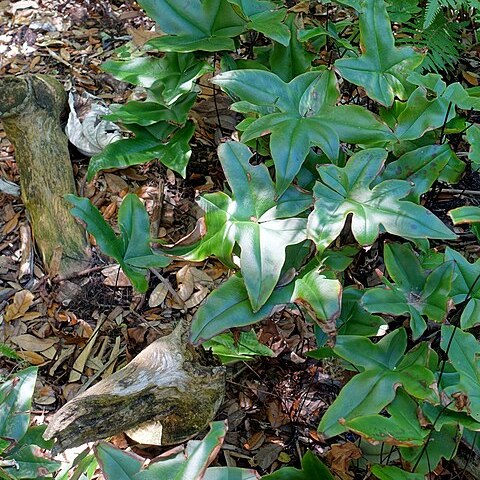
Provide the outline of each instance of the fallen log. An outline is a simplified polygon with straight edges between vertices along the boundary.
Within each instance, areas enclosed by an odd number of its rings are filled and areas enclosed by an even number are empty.
[[[60,452],[69,448],[124,432],[138,442],[162,445],[181,443],[203,430],[214,417],[223,399],[225,384],[224,367],[205,365],[200,354],[187,344],[187,326],[181,322],[172,333],[153,342],[126,366],[87,390],[64,405],[53,417],[44,435],[46,439],[56,438],[55,451]]]
[[[69,212],[70,207],[62,197],[68,193],[76,193],[72,167],[69,155],[67,138],[61,129],[60,116],[66,106],[66,94],[61,84],[55,78],[45,75],[29,75],[20,77],[7,77],[0,80],[0,118],[8,138],[15,147],[15,160],[19,170],[22,200],[26,207],[35,240],[47,272],[52,275],[67,275],[86,269],[90,264],[90,253],[87,243],[85,231]]]

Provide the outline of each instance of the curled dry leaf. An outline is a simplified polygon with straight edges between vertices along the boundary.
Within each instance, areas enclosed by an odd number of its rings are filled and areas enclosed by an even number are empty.
[[[153,308],[158,306],[163,303],[165,299],[168,292],[168,289],[166,285],[162,282],[160,282],[154,289],[151,294],[149,298],[148,303],[149,307]]]
[[[8,304],[6,311],[4,319],[8,322],[22,317],[29,309],[33,302],[34,296],[30,291],[26,290],[21,290],[15,294],[13,301],[9,306]]]

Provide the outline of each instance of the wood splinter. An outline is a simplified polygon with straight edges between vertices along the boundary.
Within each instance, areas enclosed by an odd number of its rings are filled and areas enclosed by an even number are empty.
[[[137,442],[166,445],[183,442],[203,430],[214,417],[223,399],[225,384],[225,372],[223,367],[206,366],[201,363],[199,354],[192,349],[187,348],[187,328],[182,321],[172,333],[153,342],[126,366],[87,390],[64,405],[53,417],[44,435],[46,439],[57,438],[55,449],[58,453],[69,448],[124,432]]]

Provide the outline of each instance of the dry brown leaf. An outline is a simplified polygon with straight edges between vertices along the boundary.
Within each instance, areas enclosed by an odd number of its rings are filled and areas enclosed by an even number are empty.
[[[351,462],[362,457],[363,453],[354,443],[349,442],[342,444],[333,444],[327,455],[327,459],[329,462],[332,470],[343,480],[351,479],[354,475],[349,470]]]
[[[36,319],[42,316],[41,312],[33,311],[32,312],[28,312],[22,316],[22,321],[28,321]]]
[[[154,289],[151,294],[148,301],[148,305],[152,308],[156,307],[163,303],[167,295],[168,291],[168,289],[166,285],[162,282],[160,282]]]
[[[10,338],[10,341],[22,349],[28,351],[37,352],[41,352],[46,350],[56,344],[59,340],[58,338],[54,338],[42,339],[37,337],[30,334],[23,334],[25,335],[15,336]]]
[[[254,460],[257,465],[264,470],[271,466],[278,457],[283,448],[281,445],[271,444],[262,447],[257,453],[254,457]]]
[[[7,235],[15,230],[18,224],[20,213],[18,213],[6,223],[2,229],[2,233],[3,235]]]
[[[112,265],[102,270],[102,274],[106,277],[103,283],[108,286],[121,287],[127,287],[131,286],[131,283],[127,276],[124,274],[119,265]]]
[[[210,290],[206,287],[201,285],[199,285],[198,290],[190,296],[190,298],[186,301],[185,302],[185,307],[188,308],[192,308],[198,305],[206,298],[209,293]]]
[[[8,322],[22,317],[27,311],[30,307],[33,302],[34,296],[30,291],[26,290],[21,290],[15,294],[13,301],[9,306],[8,304],[5,315],[4,320]]]
[[[51,405],[56,402],[56,398],[55,393],[53,389],[50,385],[45,385],[36,391],[34,399],[34,403],[41,405]]]
[[[261,447],[265,441],[266,437],[264,431],[260,431],[253,434],[244,445],[244,447],[248,450],[255,450]]]
[[[118,193],[125,189],[128,189],[128,185],[127,182],[118,175],[110,173],[105,173],[104,176],[106,182],[109,190],[113,193],[117,194]]]
[[[191,267],[188,265],[184,265],[176,274],[178,289],[178,294],[181,299],[185,301],[191,297],[194,291],[195,285],[195,281],[191,271]]]
[[[209,284],[213,283],[213,280],[208,273],[195,267],[191,267],[190,270],[191,273],[194,278],[195,282],[203,282]]]
[[[274,399],[268,403],[267,408],[267,416],[270,423],[273,428],[277,428],[290,422],[289,418],[282,410],[281,402],[277,399]]]
[[[478,86],[479,84],[479,75],[475,73],[466,71],[462,71],[462,75],[465,80],[471,85]]]
[[[39,354],[35,352],[25,351],[19,351],[21,352],[16,352],[19,357],[33,365],[37,366],[41,365],[45,363],[45,361],[44,357]]]

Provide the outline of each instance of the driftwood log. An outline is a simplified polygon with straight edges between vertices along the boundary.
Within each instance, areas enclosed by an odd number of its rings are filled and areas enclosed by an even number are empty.
[[[61,128],[60,117],[66,105],[66,94],[60,83],[52,77],[44,75],[29,75],[21,77],[7,77],[0,80],[0,118],[7,136],[14,146],[16,163],[20,174],[21,194],[32,226],[34,238],[41,255],[47,272],[54,275],[67,276],[85,269],[90,265],[90,254],[87,244],[85,231],[69,212],[69,207],[63,196],[68,193],[76,193],[72,167],[69,155],[67,139]]]
[[[197,352],[187,346],[187,327],[181,322],[172,333],[153,342],[126,366],[87,390],[64,405],[53,417],[44,435],[47,439],[56,438],[56,451],[60,452],[66,449],[126,431],[129,436],[140,443],[168,445],[182,442],[203,430],[214,417],[223,399],[225,385],[224,368],[204,365]]]

